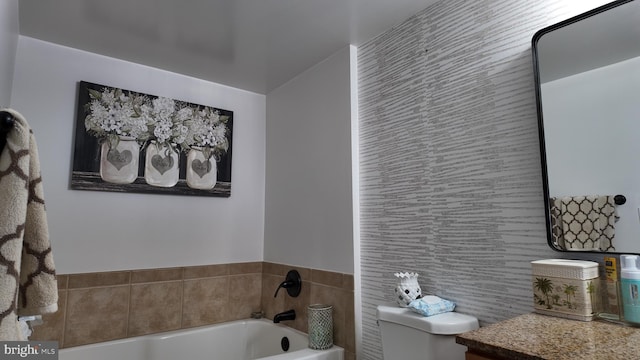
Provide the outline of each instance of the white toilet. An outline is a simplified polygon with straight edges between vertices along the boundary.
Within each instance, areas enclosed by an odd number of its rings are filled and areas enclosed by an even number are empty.
[[[396,305],[378,305],[377,310],[377,317],[381,335],[384,360],[418,359],[425,360],[464,360],[466,347],[455,343],[455,335],[479,328],[478,319],[472,316],[453,312],[445,313],[427,317],[416,313],[407,308],[402,308]]]

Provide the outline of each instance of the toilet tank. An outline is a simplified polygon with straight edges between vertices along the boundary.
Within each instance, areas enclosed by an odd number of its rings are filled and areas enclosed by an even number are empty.
[[[449,312],[427,317],[416,313],[406,308],[402,308],[395,305],[378,305],[377,310],[377,318],[381,336],[384,359],[389,360],[410,359],[433,360],[464,360],[466,347],[455,342],[455,335],[479,328],[478,319],[472,316],[455,312]]]

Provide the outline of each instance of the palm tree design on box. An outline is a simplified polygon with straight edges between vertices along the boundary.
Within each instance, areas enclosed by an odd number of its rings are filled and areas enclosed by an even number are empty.
[[[552,309],[550,298],[550,295],[553,289],[553,285],[550,279],[544,278],[537,278],[534,284],[534,288],[539,291],[544,295],[545,299],[540,298],[539,293],[534,293],[535,302],[539,305],[546,305],[548,309]]]
[[[563,291],[566,296],[566,300],[564,304],[570,309],[574,308],[573,307],[571,300],[573,298],[575,298],[575,293],[576,295],[577,288],[575,285],[571,285],[563,284]]]
[[[597,290],[596,285],[591,281],[590,280],[587,284],[587,292],[590,296],[592,306],[597,306],[596,298]]]
[[[587,281],[576,279],[566,279],[554,278],[554,280],[544,277],[536,277],[533,282],[534,292],[534,302],[537,308],[541,307],[548,310],[561,311],[569,311],[573,312],[574,310],[583,311],[586,309],[592,309],[596,301],[596,295],[597,291],[596,284],[592,281]]]

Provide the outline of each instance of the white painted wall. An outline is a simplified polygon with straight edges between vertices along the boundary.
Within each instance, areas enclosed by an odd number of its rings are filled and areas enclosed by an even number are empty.
[[[59,273],[70,273],[179,266],[248,261],[261,261],[263,256],[266,99],[264,95],[244,91],[189,77],[20,36],[16,61],[11,106],[23,114],[34,129],[39,147],[52,245]],[[76,102],[77,82],[82,80],[217,107],[234,111],[232,189],[231,198],[222,198],[85,191],[69,190]]]
[[[18,40],[19,26],[18,0],[4,0],[0,2],[0,50],[1,55],[0,58],[0,108],[9,106],[11,99],[11,92],[13,76],[14,63]]]
[[[355,52],[348,46],[267,94],[267,155],[265,221],[265,261],[281,263],[353,274],[353,240],[351,136],[351,83],[356,81],[350,77],[351,62],[355,60]]]
[[[628,203],[617,208],[620,219],[616,224],[616,239],[614,243],[618,252],[637,252],[637,235],[640,231],[638,212],[640,205],[640,168],[638,164],[640,126],[638,122],[640,85],[640,57],[543,84],[542,89],[544,120],[550,195],[554,196],[609,195],[624,194]]]

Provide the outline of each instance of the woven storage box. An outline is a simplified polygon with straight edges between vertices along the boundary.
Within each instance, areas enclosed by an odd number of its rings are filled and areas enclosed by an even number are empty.
[[[588,261],[557,259],[532,261],[532,280],[534,296],[534,308],[537,313],[585,321],[591,321],[598,310],[600,296],[599,263]]]

